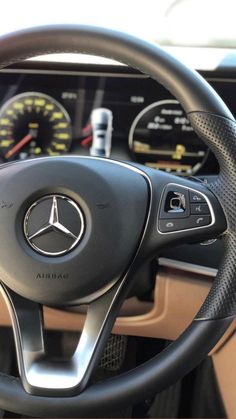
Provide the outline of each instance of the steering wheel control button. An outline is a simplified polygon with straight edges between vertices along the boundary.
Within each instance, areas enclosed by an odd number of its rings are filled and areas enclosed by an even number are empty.
[[[26,213],[24,220],[24,232],[26,240],[31,247],[39,253],[48,256],[59,256],[67,253],[77,246],[83,235],[85,227],[84,217],[81,210],[76,202],[65,196],[64,195],[52,195],[44,196],[32,204]]]
[[[168,185],[164,192],[161,205],[160,216],[161,219],[185,218],[190,215],[190,207],[188,190],[177,185]]]
[[[200,194],[196,192],[192,191],[189,191],[190,201],[190,203],[205,203],[206,201],[204,197]]]
[[[181,225],[180,220],[175,219],[171,220],[166,220],[162,219],[164,220],[159,220],[159,230],[162,232],[171,232],[179,230],[180,228],[182,229]]]
[[[207,204],[198,203],[196,204],[191,204],[191,214],[210,214],[210,212],[209,208]]]
[[[169,196],[169,198],[167,200],[168,209],[166,210],[170,213],[174,213],[179,212],[177,213],[182,213],[185,211],[186,207],[186,201],[185,196],[183,193],[177,192],[172,192],[174,193],[169,192],[169,195],[174,195],[171,197]]]
[[[203,215],[201,216],[191,216],[189,219],[190,224],[192,228],[197,227],[206,226],[210,224],[211,222],[211,216],[209,215]]]
[[[200,193],[189,188],[174,184],[170,184],[166,186],[163,194],[159,214],[159,218],[158,227],[160,232],[163,233],[174,232],[203,227],[211,224],[212,220],[209,207],[206,198]]]
[[[208,215],[204,215],[202,216],[191,216],[185,219],[177,219],[159,220],[159,228],[160,232],[164,233],[171,232],[179,231],[196,228],[209,225],[211,222],[211,217]]]

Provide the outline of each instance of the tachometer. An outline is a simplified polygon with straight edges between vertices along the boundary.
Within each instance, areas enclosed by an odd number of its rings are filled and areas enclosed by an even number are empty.
[[[0,157],[5,161],[17,159],[23,159],[43,155],[58,155],[66,152],[70,149],[72,137],[70,117],[62,105],[54,99],[48,95],[36,92],[25,92],[12,98],[4,104],[0,111]]]
[[[156,102],[148,106],[139,113],[133,122],[129,134],[129,146],[136,161],[151,167],[161,169],[170,172],[178,173],[184,175],[190,175],[196,173],[204,163],[209,152],[207,147],[197,136],[194,132],[183,110],[178,101],[169,99]]]

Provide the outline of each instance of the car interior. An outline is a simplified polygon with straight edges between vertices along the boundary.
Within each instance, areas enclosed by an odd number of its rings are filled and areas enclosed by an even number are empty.
[[[231,44],[229,50],[223,45],[195,45],[183,37],[186,45],[165,34],[158,43],[115,28],[80,23],[64,23],[22,28],[0,35],[0,339],[0,417],[12,418],[16,417],[191,418],[234,418],[236,414],[235,381],[236,320],[236,227],[235,216],[236,194],[236,54]],[[191,0],[168,2],[168,9],[184,2],[188,7]]]

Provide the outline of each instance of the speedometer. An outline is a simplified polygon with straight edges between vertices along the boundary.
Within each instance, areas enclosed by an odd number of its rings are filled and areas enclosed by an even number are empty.
[[[61,104],[48,95],[36,92],[26,92],[13,97],[5,103],[0,112],[0,157],[5,161],[17,159],[23,159],[43,155],[58,155],[66,152],[70,149],[72,136],[70,118],[67,112]]]
[[[184,175],[190,175],[196,173],[202,166],[206,160],[209,151],[205,144],[200,140],[194,132],[183,110],[178,101],[169,99],[156,102],[148,106],[140,112],[132,123],[129,134],[129,146],[135,160],[150,167],[157,168],[169,172],[178,173]]]

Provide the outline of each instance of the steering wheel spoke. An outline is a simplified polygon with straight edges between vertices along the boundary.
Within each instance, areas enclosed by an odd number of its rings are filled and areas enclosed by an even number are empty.
[[[14,334],[19,371],[24,388],[29,393],[42,396],[66,396],[78,394],[85,388],[99,360],[111,330],[119,300],[119,292],[125,280],[121,280],[111,289],[99,298],[91,303],[88,307],[86,319],[81,335],[78,334],[78,344],[71,358],[67,359],[62,359],[52,358],[47,354],[43,324],[43,313],[41,305],[24,298],[14,292],[1,283],[1,291],[7,304],[11,318]]]

